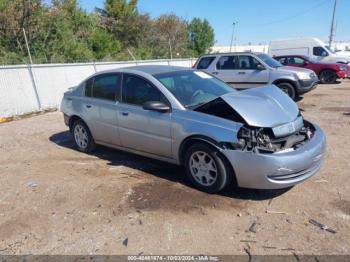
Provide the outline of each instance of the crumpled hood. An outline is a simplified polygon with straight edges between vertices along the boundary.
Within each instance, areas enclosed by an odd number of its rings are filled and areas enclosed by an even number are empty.
[[[257,127],[273,127],[290,122],[296,119],[299,113],[299,109],[296,103],[277,87],[274,85],[264,86],[255,88],[251,88],[243,91],[230,93],[224,95],[220,97],[233,108],[249,125]]]

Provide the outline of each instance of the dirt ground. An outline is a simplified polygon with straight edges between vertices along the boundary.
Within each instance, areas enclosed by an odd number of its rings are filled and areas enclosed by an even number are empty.
[[[0,254],[239,254],[246,255],[247,251],[253,254],[350,254],[350,81],[344,81],[340,84],[321,85],[302,99],[299,104],[305,118],[317,123],[326,131],[328,148],[325,165],[319,173],[307,181],[289,190],[265,191],[232,188],[219,195],[209,195],[191,188],[184,179],[182,168],[115,150],[101,147],[91,156],[75,150],[70,136],[59,112],[50,113],[7,123],[0,124]],[[321,229],[309,223],[311,218],[336,230],[335,234]]]

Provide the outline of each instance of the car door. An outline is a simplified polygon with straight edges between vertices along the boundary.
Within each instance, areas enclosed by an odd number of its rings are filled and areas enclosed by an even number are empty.
[[[238,55],[237,66],[235,77],[235,81],[238,82],[240,88],[247,88],[265,85],[269,83],[269,70],[265,68],[265,66],[260,63],[256,58],[250,55]],[[261,68],[259,70],[259,64]]]
[[[240,84],[238,80],[237,61],[237,56],[233,55],[225,55],[220,57],[219,57],[217,62],[211,72],[207,72],[216,75],[216,76],[227,83],[228,84],[236,88],[240,88]]]
[[[172,142],[171,135],[171,112],[163,113],[143,109],[142,105],[148,101],[160,101],[166,103],[168,103],[163,94],[149,81],[139,76],[131,74],[124,73],[122,83],[122,102],[118,106],[119,116],[118,114],[120,136],[122,146],[139,151],[145,152],[165,157],[171,157]]]
[[[85,87],[85,99],[82,106],[82,112],[83,118],[86,122],[93,136],[96,141],[110,144],[119,145],[120,141],[118,126],[117,113],[117,105],[119,102],[121,83],[121,74],[115,73],[106,73],[94,77],[88,80]]]

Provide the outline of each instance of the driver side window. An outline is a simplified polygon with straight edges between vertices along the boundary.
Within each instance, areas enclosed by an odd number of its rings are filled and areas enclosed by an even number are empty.
[[[261,63],[258,60],[251,56],[239,56],[239,69],[244,70],[256,70],[258,65]]]

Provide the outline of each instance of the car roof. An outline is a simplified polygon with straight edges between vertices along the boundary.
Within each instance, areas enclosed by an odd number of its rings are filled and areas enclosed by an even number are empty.
[[[253,55],[251,54],[256,55],[262,53],[260,52],[251,52],[247,51],[245,52],[230,52],[216,53],[206,54],[201,56],[200,58],[205,57],[213,56],[224,55]]]
[[[293,55],[287,54],[289,55],[277,55],[272,57],[297,57],[310,58],[308,56],[304,55]]]
[[[116,69],[101,71],[98,73],[105,73],[122,72],[126,72],[133,71],[133,72],[137,71],[153,75],[158,74],[186,70],[193,70],[192,68],[186,67],[175,66],[161,65],[140,65],[142,66],[137,66],[125,67]]]

